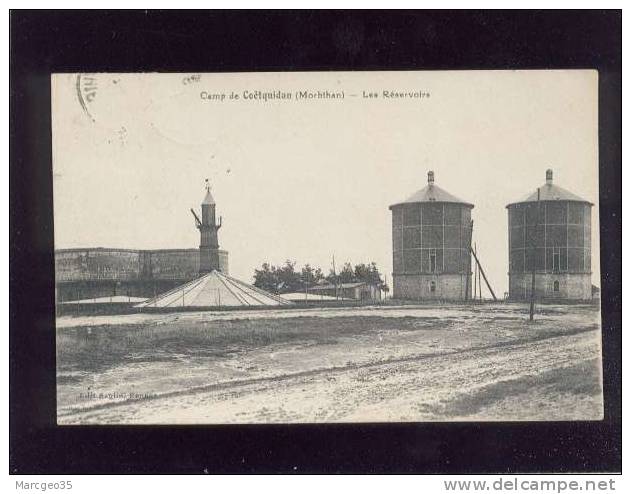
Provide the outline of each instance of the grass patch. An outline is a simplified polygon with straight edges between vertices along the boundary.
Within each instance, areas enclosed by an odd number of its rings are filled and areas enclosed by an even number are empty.
[[[79,370],[99,371],[123,361],[180,358],[184,355],[219,358],[228,357],[237,352],[279,344],[322,345],[334,344],[338,338],[384,331],[442,329],[451,323],[451,319],[436,320],[432,318],[431,324],[420,323],[419,318],[395,318],[374,316],[331,318],[304,317],[269,319],[245,319],[210,321],[176,320],[168,323],[131,325],[115,325],[66,328],[57,332],[57,361],[59,370]]]
[[[533,389],[543,389],[548,395],[552,397],[564,394],[579,396],[598,397],[602,392],[600,379],[599,361],[595,359],[572,366],[551,370],[535,376],[526,376],[518,379],[503,381],[486,386],[471,394],[464,394],[441,406],[439,413],[448,416],[465,416],[475,414],[508,397],[521,395],[528,396]]]

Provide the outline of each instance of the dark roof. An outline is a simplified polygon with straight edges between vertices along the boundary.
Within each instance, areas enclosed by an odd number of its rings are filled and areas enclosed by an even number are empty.
[[[561,187],[553,184],[552,175],[552,170],[547,170],[546,175],[546,183],[539,187],[539,201],[564,201],[581,202],[589,204],[593,204],[592,203]],[[536,202],[538,198],[538,191],[536,190],[528,194],[519,200],[507,205],[507,207],[516,204],[521,203]]]

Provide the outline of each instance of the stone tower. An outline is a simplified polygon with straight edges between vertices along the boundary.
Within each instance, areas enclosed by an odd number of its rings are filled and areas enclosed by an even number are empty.
[[[196,225],[200,232],[200,240],[199,273],[204,274],[215,270],[220,271],[220,254],[218,240],[218,230],[221,228],[222,222],[221,216],[216,224],[216,205],[211,193],[211,189],[208,179],[206,179],[206,194],[201,204],[201,220],[193,210],[191,210],[195,218]]]

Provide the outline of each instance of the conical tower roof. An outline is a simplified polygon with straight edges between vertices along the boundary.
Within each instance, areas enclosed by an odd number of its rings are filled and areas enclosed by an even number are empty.
[[[553,183],[553,170],[549,168],[546,172],[546,183],[542,185],[539,189],[529,193],[518,200],[507,205],[508,207],[514,204],[541,201],[561,201],[580,202],[590,204],[592,203],[561,187]]]
[[[465,205],[473,208],[473,204],[464,201],[434,184],[434,171],[428,171],[428,185],[418,191],[403,201],[397,203],[390,206],[390,208],[404,204],[431,202],[448,203],[456,203]]]
[[[208,186],[207,185],[206,194],[201,204],[204,205],[215,205],[215,201],[211,193],[210,187]]]
[[[201,205],[215,205],[215,201],[211,193],[211,188],[210,183],[208,178],[206,178],[205,181],[205,185],[206,193]]]
[[[150,307],[231,307],[260,306],[271,306],[292,305],[292,303],[280,297],[226,275],[218,271],[214,270],[205,275],[146,301],[136,305],[137,308]]]

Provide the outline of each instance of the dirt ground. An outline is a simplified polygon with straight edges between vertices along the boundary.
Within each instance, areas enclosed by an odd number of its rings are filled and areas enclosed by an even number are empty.
[[[601,337],[598,308],[590,306],[540,306],[534,323],[528,323],[527,306],[514,304],[487,304],[476,306],[420,306],[216,312],[79,317],[64,316],[57,319],[57,366],[58,424],[102,423],[107,424],[242,423],[518,420],[596,420],[602,418]]]

